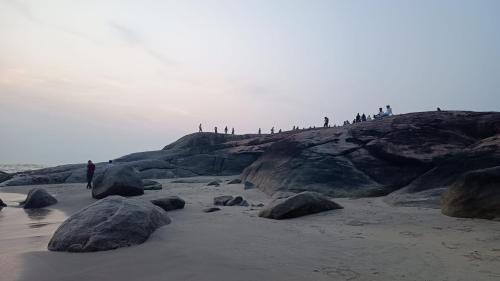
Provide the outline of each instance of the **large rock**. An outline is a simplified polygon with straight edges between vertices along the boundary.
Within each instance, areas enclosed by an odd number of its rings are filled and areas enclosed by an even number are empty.
[[[51,195],[44,189],[40,188],[37,188],[30,190],[25,201],[20,204],[25,209],[30,209],[41,208],[49,206],[57,203],[57,199],[55,198]]]
[[[185,204],[184,200],[177,196],[170,196],[168,197],[151,200],[151,203],[162,208],[163,210],[167,211],[184,208]]]
[[[234,198],[230,200],[225,203],[226,206],[234,206],[239,205],[243,202],[243,198],[241,196],[238,196],[234,197]]]
[[[442,204],[442,213],[454,217],[477,218],[493,219],[500,216],[500,166],[497,167],[478,170],[467,173],[444,193]]]
[[[2,200],[1,198],[0,201],[0,209],[7,206]]]
[[[144,194],[143,185],[142,181],[139,176],[131,167],[119,165],[116,165],[109,168],[100,175],[94,180],[94,186],[92,190],[92,196],[97,199],[101,199],[111,195],[132,196],[140,195]]]
[[[48,249],[52,251],[83,252],[103,251],[140,244],[146,241],[152,232],[162,226],[169,224],[170,220],[165,211],[154,205],[148,201],[132,198],[126,198],[119,196],[111,196],[104,199],[100,200],[85,208],[70,217],[57,229],[48,245]]]
[[[9,174],[2,171],[0,171],[0,183],[1,183],[8,180],[12,178],[13,177]]]
[[[343,207],[332,201],[327,197],[319,193],[306,191],[286,198],[276,199],[258,213],[260,217],[275,219],[285,219],[298,217],[335,209],[342,209]]]
[[[233,196],[230,196],[226,195],[224,196],[218,196],[213,199],[214,203],[214,205],[219,205],[223,206],[227,204],[227,202],[228,202],[233,199]]]

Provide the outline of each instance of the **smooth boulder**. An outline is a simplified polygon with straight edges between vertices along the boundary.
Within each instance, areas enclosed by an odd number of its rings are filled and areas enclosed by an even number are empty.
[[[446,215],[455,217],[491,219],[500,217],[500,166],[472,171],[467,173],[447,190],[443,195],[442,200],[442,213]]]
[[[234,197],[234,198],[230,200],[225,203],[226,206],[234,206],[239,205],[243,202],[243,198],[241,196],[238,196]]]
[[[19,204],[25,209],[30,209],[41,208],[49,206],[54,204],[58,202],[56,198],[55,198],[51,195],[44,189],[40,188],[37,188],[30,190],[25,201]]]
[[[171,222],[165,211],[148,201],[132,198],[127,198],[119,196],[109,196],[90,205],[68,218],[55,232],[48,245],[48,249],[52,251],[83,252],[89,252],[109,250],[140,244],[146,241],[151,234],[158,228],[168,224]]]
[[[342,209],[343,207],[332,201],[327,197],[319,193],[307,191],[305,191],[289,197],[277,199],[273,201],[266,207],[259,212],[259,216],[261,217],[273,219],[285,219],[298,217],[321,212],[336,209]]]
[[[0,183],[1,183],[8,180],[12,178],[13,177],[9,174],[2,171],[0,171]]]
[[[2,201],[4,200],[0,199],[0,208],[6,207],[7,205]]]
[[[218,196],[213,199],[214,203],[214,205],[222,205],[222,206],[226,205],[226,203],[233,199],[233,196]]]
[[[166,211],[169,211],[177,209],[183,209],[185,205],[185,201],[179,197],[177,196],[170,196],[168,197],[151,200],[152,201],[150,202]]]
[[[94,181],[94,186],[92,190],[92,196],[97,199],[101,199],[111,195],[130,196],[135,196],[144,194],[143,184],[137,172],[136,172],[130,167],[126,166],[116,165],[109,168],[97,177]]]

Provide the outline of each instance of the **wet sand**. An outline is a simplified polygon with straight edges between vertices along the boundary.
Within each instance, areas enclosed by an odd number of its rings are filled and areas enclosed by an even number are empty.
[[[336,199],[345,209],[281,221],[259,218],[255,207],[222,207],[221,212],[203,213],[201,209],[212,206],[212,197],[220,195],[241,195],[253,204],[270,202],[270,197],[257,190],[244,190],[242,185],[222,185],[218,187],[207,187],[205,183],[173,183],[169,180],[160,180],[165,188],[160,191],[147,191],[143,197],[148,199],[164,195],[177,195],[186,200],[185,209],[169,212],[172,223],[156,231],[145,244],[98,253],[63,253],[46,251],[46,246],[57,226],[68,216],[94,201],[83,184],[44,185],[60,202],[46,209],[30,212],[14,207],[33,186],[0,188],[0,197],[10,206],[0,211],[0,280],[51,280],[223,280],[390,280],[500,280],[500,222],[475,219],[460,219],[444,216],[436,209],[388,206],[382,198]],[[207,182],[215,177],[195,179]]]

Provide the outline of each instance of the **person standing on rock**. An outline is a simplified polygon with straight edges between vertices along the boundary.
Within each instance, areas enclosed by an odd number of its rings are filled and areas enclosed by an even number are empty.
[[[261,135],[261,128],[259,128],[258,131],[258,135]]]
[[[367,121],[366,115],[363,113],[361,117],[361,121],[363,122]]]
[[[215,134],[218,134],[217,127],[215,125],[214,130]]]
[[[329,118],[325,116],[324,119],[324,126],[326,129],[329,125]]]
[[[202,125],[200,122],[199,127],[199,132],[202,132]]]
[[[234,128],[232,128],[231,133],[233,136],[235,133],[235,132]]]
[[[90,160],[88,160],[87,171],[87,189],[91,189],[92,187],[92,181],[94,174],[95,168],[95,164]]]
[[[272,127],[270,131],[271,134],[274,134],[274,127]]]
[[[228,132],[228,130],[227,125],[224,130],[225,134],[229,133]]]

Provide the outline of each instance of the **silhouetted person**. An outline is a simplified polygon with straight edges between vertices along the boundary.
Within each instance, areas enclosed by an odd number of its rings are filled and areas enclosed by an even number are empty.
[[[386,116],[391,116],[393,115],[392,110],[392,109],[389,104],[388,106],[387,104],[386,108],[386,112],[383,114]]]
[[[441,111],[440,107],[437,107],[437,111],[440,112]]]
[[[356,123],[361,122],[361,117],[359,113],[357,113],[356,117],[355,121],[356,119]]]
[[[295,126],[293,126],[292,131],[295,131]]]
[[[270,131],[272,135],[273,133],[274,135],[274,127],[272,127]]]
[[[217,127],[214,127],[214,130],[215,134],[219,134],[218,133]]]
[[[232,128],[231,133],[233,136],[235,133],[235,132],[234,128]]]
[[[366,115],[363,113],[361,117],[361,120],[362,122],[367,121]]]
[[[91,160],[88,160],[87,171],[87,184],[86,188],[89,189],[93,188],[92,187],[92,181],[94,174],[95,168],[95,164],[93,164]]]
[[[324,127],[328,127],[329,123],[329,118],[325,116],[324,119]]]
[[[283,130],[279,129],[278,133],[282,133],[282,131]]]
[[[227,125],[224,130],[225,134],[227,134],[228,130]]]
[[[384,116],[384,112],[383,112],[382,108],[379,108],[379,110],[378,114],[376,114],[374,115],[374,119],[380,118]]]
[[[261,135],[261,128],[259,128],[258,131],[258,135]]]
[[[202,125],[200,122],[199,127],[199,132],[202,132]]]

